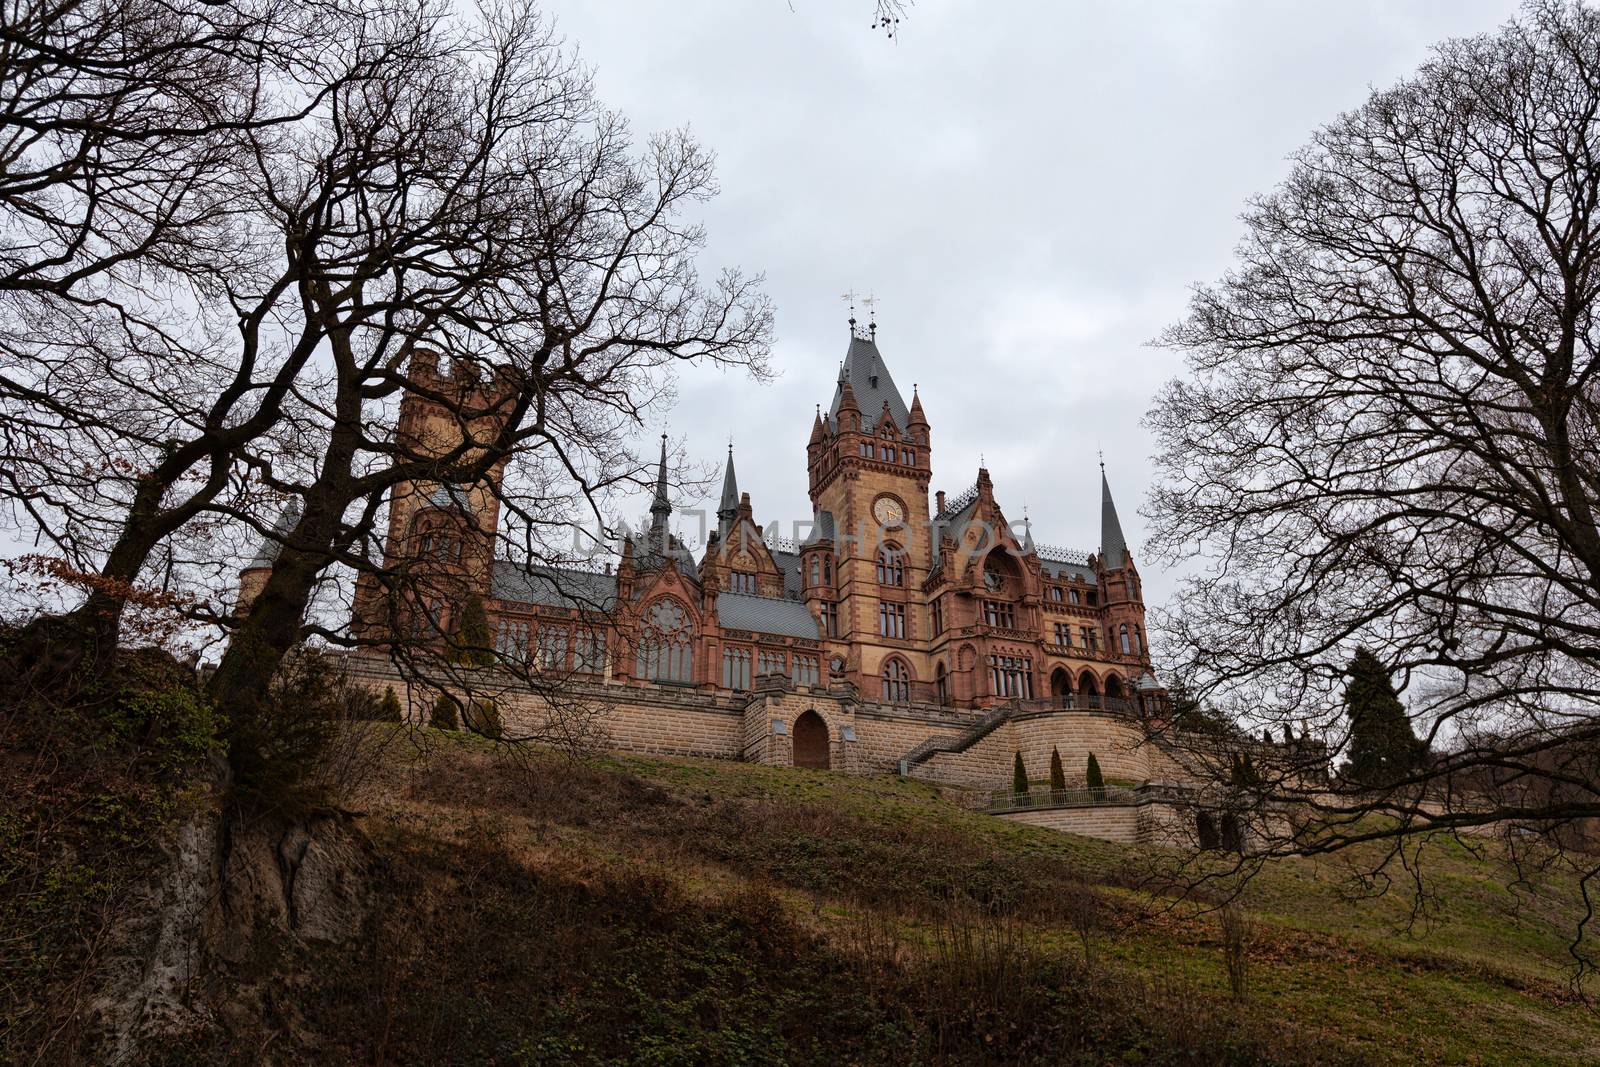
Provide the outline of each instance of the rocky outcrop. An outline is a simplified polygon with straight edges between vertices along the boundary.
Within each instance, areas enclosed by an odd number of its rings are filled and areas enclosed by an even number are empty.
[[[337,942],[358,935],[366,918],[374,864],[371,846],[345,813],[323,813],[296,819],[270,818],[246,822],[223,813],[220,804],[196,812],[177,827],[154,870],[131,892],[102,960],[98,993],[88,1003],[94,1062],[140,1063],[159,1043],[213,1029],[218,1016],[229,1013],[230,982],[216,983],[215,995],[207,997],[207,978],[248,958],[253,946],[268,937],[303,942]]]

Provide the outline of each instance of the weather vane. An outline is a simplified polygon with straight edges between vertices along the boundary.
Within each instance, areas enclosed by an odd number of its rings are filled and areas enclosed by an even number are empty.
[[[854,322],[855,312],[855,304],[857,295],[852,288],[841,295],[841,299],[847,303],[849,307],[852,323]]]

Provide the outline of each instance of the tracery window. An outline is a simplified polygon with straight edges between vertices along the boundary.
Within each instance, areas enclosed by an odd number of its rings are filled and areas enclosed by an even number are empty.
[[[588,629],[578,632],[574,648],[574,670],[581,672],[599,674],[604,673],[607,641],[605,632],[601,630]]]
[[[566,629],[559,627],[541,626],[538,635],[537,665],[540,669],[546,671],[560,671],[565,670],[568,635]]]
[[[750,684],[751,653],[748,648],[724,648],[723,667],[723,684],[725,688],[737,690],[749,690]]]
[[[1027,657],[1000,655],[989,655],[992,691],[995,695],[1029,699],[1033,696],[1031,660]]]
[[[643,679],[689,683],[693,681],[693,626],[685,610],[674,600],[663,598],[651,604],[644,618],[636,658],[636,675]]]
[[[791,678],[795,685],[815,686],[819,684],[820,678],[820,665],[818,657],[796,653],[791,656]]]
[[[519,664],[525,662],[527,657],[530,628],[528,622],[502,620],[497,629],[495,650],[502,660]]]
[[[885,662],[882,675],[882,699],[887,702],[896,703],[905,703],[910,701],[910,672],[903,662],[897,659],[890,659]]]
[[[1131,654],[1130,637],[1127,624],[1121,624],[1119,627],[1119,643],[1122,654],[1127,655]]]
[[[762,649],[758,655],[758,674],[762,675],[773,674],[781,675],[786,673],[785,654],[781,651]]]
[[[900,587],[904,585],[904,559],[902,551],[896,546],[886,545],[879,552],[876,565],[877,582],[881,585]]]

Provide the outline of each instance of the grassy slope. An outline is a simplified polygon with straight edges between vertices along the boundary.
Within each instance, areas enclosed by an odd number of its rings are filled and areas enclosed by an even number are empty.
[[[1151,909],[1134,886],[1154,854],[963,812],[927,784],[706,761],[608,758],[584,765],[543,757],[520,769],[493,758],[483,742],[445,737],[426,759],[392,761],[363,821],[389,866],[383,917],[358,947],[322,953],[290,993],[277,976],[293,968],[280,957],[262,959],[247,994],[283,1014],[295,1044],[331,1062],[906,1062],[910,1061],[1171,1062],[1583,1063],[1600,1062],[1600,1019],[1569,994],[1564,939],[1576,921],[1571,886],[1558,882],[1513,897],[1493,865],[1450,843],[1430,850],[1426,859],[1439,899],[1430,923],[1406,928],[1410,902],[1402,892],[1363,902],[1342,897],[1334,864],[1304,861],[1270,867],[1249,889],[1254,929],[1247,1000],[1230,1000],[1213,916]],[[1087,881],[1103,905],[1089,970],[1067,906]]]

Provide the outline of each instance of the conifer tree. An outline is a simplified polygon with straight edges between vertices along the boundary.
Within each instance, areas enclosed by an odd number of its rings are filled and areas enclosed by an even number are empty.
[[[1050,788],[1052,792],[1061,792],[1066,789],[1066,785],[1063,766],[1058,749],[1053,745],[1050,766]]]
[[[379,721],[394,722],[403,722],[403,711],[393,686],[387,686],[380,704],[378,717]]]
[[[1355,653],[1347,669],[1348,677],[1344,702],[1350,725],[1350,748],[1344,774],[1354,783],[1365,786],[1381,786],[1391,784],[1415,770],[1421,765],[1427,746],[1416,737],[1404,707],[1395,690],[1389,672],[1373,653],[1361,647]]]
[[[1092,790],[1103,790],[1105,785],[1101,770],[1095,755],[1091,752],[1088,756],[1086,768],[1086,786]]]
[[[482,599],[475,593],[468,596],[463,607],[458,627],[451,640],[453,660],[459,664],[477,666],[494,663],[493,636]]]
[[[1021,754],[1018,750],[1014,756],[1013,779],[1013,793],[1025,796],[1029,791],[1029,782]]]
[[[436,729],[453,731],[458,729],[457,705],[454,699],[445,694],[441,694],[435,702],[430,718],[430,725]]]

